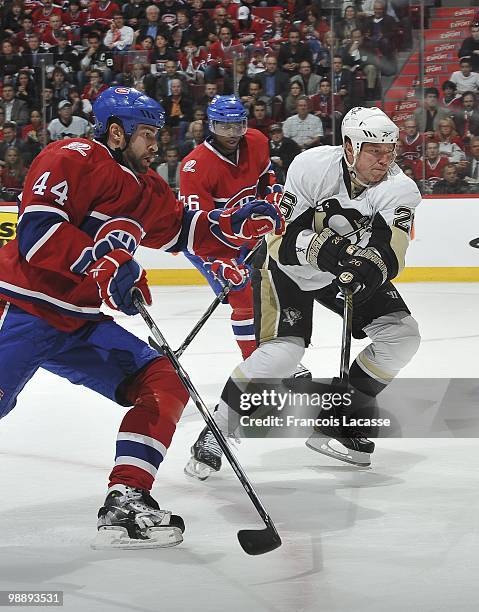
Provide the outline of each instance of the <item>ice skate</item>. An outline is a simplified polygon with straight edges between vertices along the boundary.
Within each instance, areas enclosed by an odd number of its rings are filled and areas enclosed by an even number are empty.
[[[98,533],[91,547],[96,550],[117,548],[122,549],[156,548],[171,547],[179,544],[183,541],[184,523],[182,518],[168,511],[160,509],[158,504],[151,496],[148,491],[129,487],[124,485],[115,485],[113,489],[107,496],[104,504],[100,509],[98,515]]]
[[[194,477],[200,480],[205,480],[215,471],[219,471],[221,467],[221,463],[222,451],[215,437],[206,425],[200,434],[197,440],[191,448],[191,457],[184,469],[185,474],[189,476]]]

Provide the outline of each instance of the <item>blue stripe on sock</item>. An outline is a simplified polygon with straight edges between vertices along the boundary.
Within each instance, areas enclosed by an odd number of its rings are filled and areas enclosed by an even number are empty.
[[[137,458],[147,462],[154,466],[157,469],[162,461],[163,457],[162,453],[150,446],[139,442],[123,440],[117,440],[116,445],[116,454],[115,459],[120,456],[129,456]]]

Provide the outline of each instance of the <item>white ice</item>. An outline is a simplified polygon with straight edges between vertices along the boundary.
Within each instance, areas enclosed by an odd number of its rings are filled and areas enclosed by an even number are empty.
[[[25,389],[16,408],[0,424],[0,589],[63,590],[65,611],[172,612],[187,610],[211,612],[409,611],[462,611],[477,609],[477,578],[479,567],[478,495],[479,451],[476,439],[385,439],[378,442],[372,469],[364,472],[307,450],[302,439],[244,440],[237,451],[239,459],[255,484],[283,539],[282,548],[260,557],[247,557],[235,538],[238,529],[262,526],[251,504],[229,466],[202,484],[182,474],[190,447],[204,423],[194,407],[188,405],[153,491],[160,504],[184,516],[186,525],[184,544],[169,550],[95,552],[89,548],[112,462],[116,432],[125,409],[41,370]],[[419,353],[401,375],[413,377],[478,377],[479,288],[477,284],[401,284],[400,289],[419,322],[423,338]],[[208,405],[213,406],[230,371],[240,358],[231,334],[228,307],[223,305],[181,359]],[[174,348],[178,346],[213,297],[206,287],[155,287],[153,314]],[[323,309],[317,309],[313,345],[304,360],[317,376],[333,376],[338,370],[341,319]],[[143,338],[148,334],[141,318],[117,317],[120,323]],[[353,342],[354,354],[362,343]]]

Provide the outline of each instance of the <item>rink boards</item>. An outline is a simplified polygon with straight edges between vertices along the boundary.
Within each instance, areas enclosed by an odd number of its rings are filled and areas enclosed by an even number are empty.
[[[416,211],[414,226],[414,237],[408,250],[406,261],[406,268],[397,280],[407,282],[479,282],[479,248],[472,248],[479,235],[479,197],[475,195],[458,197],[452,196],[443,196],[439,198],[426,197]],[[196,285],[205,284],[204,279],[182,254],[176,256],[158,251],[139,247],[138,260],[147,271],[150,285]],[[15,237],[17,210],[16,206],[9,203],[0,203],[0,241],[8,241]]]

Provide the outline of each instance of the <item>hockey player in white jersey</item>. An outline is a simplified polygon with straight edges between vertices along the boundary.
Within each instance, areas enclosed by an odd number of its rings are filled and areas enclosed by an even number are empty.
[[[289,377],[310,343],[314,300],[341,315],[342,309],[338,288],[339,275],[346,271],[351,273],[356,291],[353,298],[353,337],[358,338],[370,337],[371,343],[357,355],[350,369],[350,384],[358,398],[373,398],[387,386],[416,353],[420,340],[417,324],[392,281],[403,269],[415,210],[422,198],[415,184],[395,163],[399,129],[380,109],[356,107],[348,112],[342,123],[343,146],[322,146],[310,149],[297,156],[289,168],[281,207],[287,222],[286,233],[268,238],[266,256],[262,269],[254,270],[255,323],[259,347],[234,370],[223,391],[215,420],[225,433],[234,435],[235,414],[240,414],[239,399],[246,382],[253,379],[275,379]],[[340,426],[319,427],[306,443],[312,449],[356,465],[367,466],[375,446],[362,430]],[[221,452],[211,434],[204,430],[192,449],[193,453],[185,471],[202,479],[221,467]],[[333,409],[334,416],[343,422],[344,406]]]

